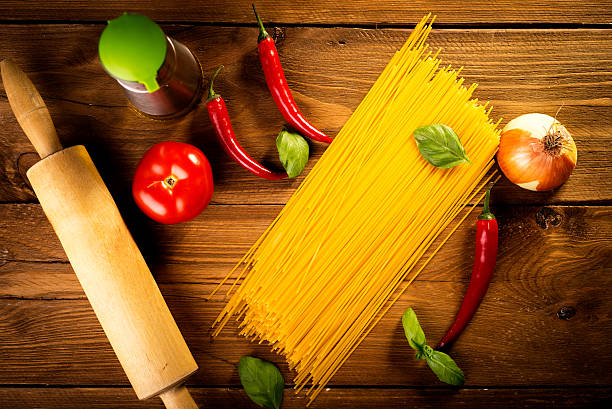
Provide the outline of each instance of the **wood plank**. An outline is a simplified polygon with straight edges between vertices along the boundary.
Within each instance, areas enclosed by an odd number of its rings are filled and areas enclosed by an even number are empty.
[[[149,264],[160,268],[160,272],[154,270],[160,282],[182,282],[199,283],[205,280],[220,279],[236,264],[281,210],[281,206],[261,206],[255,205],[233,206],[212,205],[202,214],[191,222],[169,226],[161,225],[149,220],[134,209],[134,214],[123,214],[130,229]],[[500,239],[504,244],[500,249],[500,258],[507,254],[512,264],[518,256],[525,260],[525,271],[534,264],[532,258],[548,254],[547,249],[553,248],[569,262],[575,261],[573,255],[581,252],[592,245],[604,251],[612,231],[610,207],[585,207],[563,206],[533,207],[503,207],[492,205],[500,224]],[[0,264],[15,261],[54,262],[68,262],[65,254],[40,206],[35,204],[0,204]],[[472,253],[473,240],[478,212],[474,211],[467,219],[441,251],[438,261],[444,263],[439,267],[455,271],[470,270]],[[190,263],[187,268],[164,265],[168,263]],[[527,243],[534,249],[523,254],[521,247]],[[448,280],[450,276],[443,274],[432,279]],[[492,201],[498,196],[494,190]],[[549,261],[551,256],[540,261]]]
[[[201,216],[189,224],[163,227],[142,217],[142,224],[136,226],[131,218],[132,231],[142,232],[135,237],[150,265],[158,283],[176,284],[180,283],[213,285],[219,282],[241,258],[280,210],[281,206],[223,206],[213,205]],[[492,206],[499,220],[502,244],[499,251],[497,273],[492,280],[511,280],[516,274],[516,260],[524,259],[517,265],[522,278],[532,279],[538,276],[555,274],[556,266],[547,259],[554,257],[569,270],[598,269],[601,265],[605,266],[611,255],[608,241],[612,230],[610,223],[610,208],[560,207],[520,208]],[[0,205],[0,244],[0,297],[39,299],[72,299],[84,296],[53,231],[38,205]],[[472,264],[473,239],[475,231],[476,209],[439,252],[435,260],[435,266],[427,267],[419,280],[438,281],[466,281]],[[523,246],[527,243],[531,246],[529,252],[525,252]],[[439,237],[446,237],[450,228]],[[31,237],[38,237],[37,242],[32,242]],[[432,249],[440,242],[438,238]],[[552,254],[545,258],[540,256]]]
[[[531,408],[566,408],[570,409],[585,408],[593,409],[606,407],[606,403],[612,398],[612,390],[608,388],[537,389],[467,389],[455,390],[446,388],[442,389],[382,389],[330,388],[320,395],[310,408],[331,408],[338,409],[371,408],[402,409],[408,406],[423,409],[446,407],[461,408],[471,408],[506,409],[510,407]],[[0,388],[0,400],[9,408],[36,409],[115,409],[119,407],[127,409],[136,408],[163,408],[161,400],[155,399],[144,401],[137,401],[132,391],[126,388],[64,388],[60,389],[22,388]],[[191,388],[190,391],[198,405],[202,408],[210,407],[218,409],[257,408],[241,389],[225,388]],[[282,405],[283,409],[304,408],[306,401],[302,395],[296,395],[287,388],[284,393]]]
[[[611,271],[572,274],[562,273],[552,277],[492,283],[479,312],[453,348],[452,355],[465,372],[467,386],[591,385],[610,386],[612,381],[608,365],[612,345],[609,339],[612,323],[608,313],[612,305],[612,297],[601,289],[610,286],[609,278],[600,278]],[[116,385],[127,384],[127,380],[86,300],[29,300],[1,299],[0,307],[3,319],[0,323],[0,352],[4,360],[0,372],[0,382],[4,384]],[[404,337],[400,317],[405,308],[413,307],[432,343],[441,336],[455,313],[467,284],[443,282],[417,281],[365,340],[331,381],[331,385],[381,385],[440,386],[439,382],[422,361],[412,361],[413,354]],[[216,338],[211,339],[209,327],[225,302],[218,299],[205,301],[213,286],[189,284],[160,285],[169,306],[201,369],[188,380],[190,385],[239,385],[237,362],[243,355],[254,355],[277,363],[289,384],[293,377],[283,359],[271,352],[268,346],[253,344],[237,336],[235,323],[231,325]],[[568,320],[560,320],[556,314],[563,307],[575,309],[576,315]],[[573,288],[564,288],[569,281]]]
[[[522,2],[506,0],[492,2],[483,0],[473,0],[468,3],[457,0],[448,0],[442,3],[429,0],[414,0],[408,3],[389,0],[373,2],[362,0],[341,3],[333,0],[322,0],[281,2],[269,0],[260,0],[256,3],[263,18],[268,22],[298,24],[395,25],[413,24],[430,11],[437,14],[442,24],[505,24],[510,23],[527,24],[531,23],[566,24],[609,23],[612,17],[612,3],[608,0],[590,0],[577,2],[569,0],[527,0]],[[126,11],[143,13],[158,21],[220,23],[255,23],[249,1],[218,0],[213,2],[205,2],[193,0],[177,0],[163,3],[140,0],[131,0],[119,2],[111,0],[99,0],[94,7],[89,1],[57,0],[45,3],[34,0],[4,0],[3,20],[52,20],[105,21]]]
[[[451,351],[467,375],[467,385],[612,385],[612,378],[608,366],[612,345],[609,335],[612,330],[612,294],[608,291],[612,269],[612,249],[609,238],[612,234],[612,207],[500,207],[492,209],[498,214],[501,231],[497,270],[487,296],[474,320]],[[0,241],[5,258],[0,273],[0,353],[4,360],[0,370],[0,384],[114,384],[127,382],[88,304],[52,236],[37,205],[1,205],[0,210]],[[197,220],[190,230],[183,224],[163,239],[156,238],[157,254],[168,254],[181,264],[168,264],[168,259],[161,255],[153,269],[169,306],[202,369],[189,381],[194,385],[238,385],[236,366],[240,356],[254,354],[278,363],[289,382],[292,377],[282,359],[270,352],[268,346],[251,344],[236,335],[235,325],[214,340],[210,338],[210,325],[224,304],[222,295],[206,302],[206,297],[231,264],[237,261],[248,245],[276,214],[277,206],[212,206],[210,223]],[[333,380],[332,385],[439,385],[433,374],[420,362],[413,361],[401,327],[400,316],[407,307],[415,308],[431,343],[443,334],[455,314],[468,282],[473,258],[473,234],[476,215],[472,214],[417,280],[346,363]],[[54,257],[55,263],[9,261],[7,254],[33,258],[36,253]],[[564,307],[576,314],[567,320],[560,319],[557,314]],[[19,247],[32,242],[31,237],[38,237],[37,242],[21,253]]]
[[[612,49],[612,30],[437,30],[431,34],[431,45],[443,47],[442,60],[455,66],[463,66],[467,83],[478,81],[481,86],[475,95],[494,104],[494,118],[510,118],[529,111],[553,114],[563,105],[558,117],[574,135],[578,148],[578,165],[568,183],[553,193],[529,193],[502,180],[499,201],[506,203],[609,203],[612,199],[612,167],[608,165],[609,148],[612,144],[612,108],[610,72]],[[215,177],[214,203],[285,203],[300,181],[264,181],[253,176],[228,159],[216,142],[203,103],[188,116],[176,121],[153,121],[139,117],[129,108],[119,87],[101,68],[96,56],[96,43],[103,25],[1,25],[0,30],[0,54],[12,58],[28,72],[48,104],[61,138],[66,146],[81,143],[87,146],[118,202],[131,203],[130,182],[138,160],[152,144],[169,139],[192,143],[203,149],[211,161]],[[365,94],[393,53],[406,39],[411,30],[372,30],[341,28],[280,28],[275,31],[280,55],[296,99],[306,116],[328,133],[335,135]],[[167,26],[165,30],[196,52],[207,76],[220,64],[227,66],[218,80],[218,91],[226,98],[236,131],[244,148],[257,159],[279,167],[273,140],[283,123],[268,93],[257,58],[255,29],[248,27]],[[0,187],[0,202],[36,201],[25,177],[25,170],[37,160],[3,97],[0,106],[0,146],[0,167],[6,180]],[[315,144],[308,170],[325,149],[323,145]]]

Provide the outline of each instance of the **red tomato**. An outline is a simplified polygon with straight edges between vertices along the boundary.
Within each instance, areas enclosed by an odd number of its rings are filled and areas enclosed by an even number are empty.
[[[210,201],[213,193],[213,183],[211,167],[205,155],[196,147],[188,144],[176,142],[163,142],[155,145],[147,151],[137,166],[132,186],[133,197],[140,208],[147,216],[161,223],[168,224],[180,223],[193,219],[203,211]]]

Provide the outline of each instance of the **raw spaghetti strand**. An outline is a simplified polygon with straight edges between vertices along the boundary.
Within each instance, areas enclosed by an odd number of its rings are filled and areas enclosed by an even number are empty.
[[[430,16],[426,16],[416,27],[400,50],[396,53],[323,155],[275,219],[238,264],[218,286],[215,292],[231,278],[229,300],[213,324],[216,336],[233,316],[239,323],[240,334],[253,341],[269,343],[275,351],[285,356],[291,369],[296,372],[295,382],[297,393],[308,384],[310,401],[315,398],[381,318],[429,262],[469,213],[463,216],[416,271],[411,273],[434,242],[494,175],[489,176],[499,141],[498,124],[489,120],[490,108],[471,98],[476,86],[465,87],[459,72],[441,64],[438,51],[432,52],[425,42],[431,29]],[[433,123],[447,124],[457,133],[471,161],[449,169],[438,169],[427,163],[416,148],[413,133],[417,127]],[[410,279],[400,291],[399,286],[409,275]]]

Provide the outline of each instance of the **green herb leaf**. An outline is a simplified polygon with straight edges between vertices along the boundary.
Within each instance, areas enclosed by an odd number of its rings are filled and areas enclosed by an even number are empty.
[[[442,382],[456,386],[463,385],[465,381],[464,373],[457,365],[451,357],[445,353],[434,350],[428,347],[430,351],[426,351],[426,361],[432,370]]]
[[[426,340],[425,335],[419,323],[415,313],[412,308],[407,309],[402,316],[402,322],[406,338],[407,338],[410,345],[413,349],[417,350],[417,354],[415,359],[423,359],[423,357],[419,357],[421,354],[422,350],[426,345]]]
[[[423,355],[423,359],[426,359],[432,356],[434,349],[427,345],[426,344],[423,348],[422,353]]]
[[[299,175],[303,170],[308,162],[309,152],[309,146],[305,139],[298,133],[289,131],[287,129],[283,129],[279,134],[276,141],[276,145],[279,153],[279,158],[287,173],[289,178],[293,178]]]
[[[284,385],[284,380],[280,371],[273,363],[249,356],[244,356],[239,360],[238,370],[240,379],[245,391],[252,401],[259,405],[272,409],[279,409],[282,400]]]
[[[424,333],[412,308],[408,308],[404,313],[402,317],[402,322],[406,336],[411,347],[417,351],[415,357],[416,360],[420,360],[425,359],[429,366],[441,381],[453,385],[462,385],[465,381],[464,374],[450,356],[442,352],[434,350],[426,344],[426,339]]]
[[[434,124],[417,128],[414,132],[414,136],[419,150],[422,155],[430,164],[443,169],[451,168],[459,164],[466,162],[471,163],[460,141],[458,136],[452,128],[442,124]]]

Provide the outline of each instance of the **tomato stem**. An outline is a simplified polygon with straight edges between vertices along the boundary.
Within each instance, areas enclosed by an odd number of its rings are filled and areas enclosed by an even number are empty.
[[[163,184],[166,188],[173,189],[178,179],[176,176],[171,174],[163,180]]]

